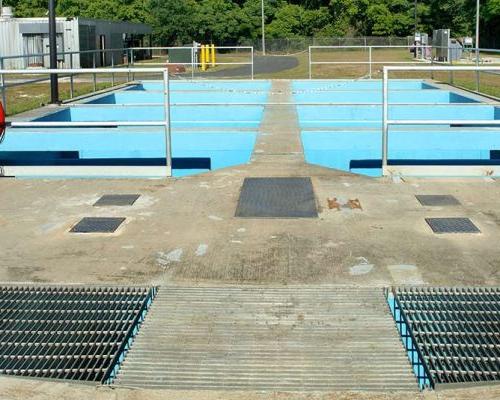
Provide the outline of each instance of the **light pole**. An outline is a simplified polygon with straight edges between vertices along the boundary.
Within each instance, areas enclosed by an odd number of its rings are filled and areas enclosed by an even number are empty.
[[[475,48],[476,58],[476,66],[480,65],[479,64],[479,34],[480,12],[480,0],[476,0],[476,31],[475,44],[476,50]],[[480,87],[480,75],[479,71],[476,71],[476,89],[479,93]]]
[[[50,64],[50,69],[57,69],[57,51],[56,28],[56,19],[55,4],[55,0],[49,0],[49,42]],[[58,74],[50,74],[51,96],[51,103],[54,104],[59,102],[58,79]]]
[[[475,44],[476,50],[475,48],[476,54],[476,64],[480,63],[479,62],[479,38],[480,10],[480,0],[476,0],[476,25]]]
[[[266,55],[265,35],[265,23],[264,4],[264,0],[261,0],[261,10],[262,36],[262,47],[263,55]]]

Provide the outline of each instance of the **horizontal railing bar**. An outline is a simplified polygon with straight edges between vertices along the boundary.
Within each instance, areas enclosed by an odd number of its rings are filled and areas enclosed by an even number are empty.
[[[171,106],[285,106],[289,105],[296,106],[379,106],[384,103],[379,102],[354,103],[340,102],[236,102],[218,103],[214,102],[206,103],[198,102],[194,103],[170,103]],[[473,107],[484,106],[495,106],[500,105],[500,102],[483,103],[477,102],[472,103],[392,103],[391,107],[414,105],[421,106],[438,106],[442,107],[453,106],[469,106]],[[137,107],[160,106],[164,103],[111,103],[107,104],[97,103],[76,103],[67,105],[71,107],[133,107],[131,106]]]
[[[383,70],[390,71],[474,71],[500,71],[500,66],[425,66],[421,67],[411,66],[385,66]]]
[[[389,64],[387,63],[394,64],[429,64],[432,62],[428,60],[412,61],[408,60],[410,61],[351,61],[315,61],[311,61],[310,64],[312,65],[335,64],[347,64],[351,65],[360,64]]]
[[[153,63],[147,62],[147,60],[146,59],[144,63],[142,60],[139,62],[135,62],[134,65],[178,65],[199,66],[203,64],[199,62],[177,62]],[[216,65],[252,65],[252,62],[218,62],[217,60]]]
[[[439,125],[443,124],[448,125],[454,125],[458,124],[463,125],[496,125],[500,126],[500,120],[493,120],[489,121],[485,120],[458,120],[453,120],[386,120],[387,124],[392,125]]]
[[[165,126],[166,121],[101,121],[103,122],[95,121],[87,121],[83,122],[69,121],[61,122],[57,121],[45,122],[39,121],[41,122],[32,121],[28,122],[20,121],[15,121],[10,123],[10,127],[79,127],[102,127],[125,126]]]
[[[26,75],[33,74],[31,75],[56,74],[77,74],[102,73],[106,74],[125,73],[131,72],[138,73],[162,73],[168,68],[94,68],[96,69],[91,68],[65,69],[52,69],[26,69],[12,70],[0,69],[0,74],[13,75],[18,74],[22,75]]]

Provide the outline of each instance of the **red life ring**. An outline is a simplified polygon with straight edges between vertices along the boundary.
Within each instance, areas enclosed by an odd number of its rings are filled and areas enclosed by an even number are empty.
[[[6,127],[5,112],[3,106],[3,105],[0,101],[0,137],[5,131]]]

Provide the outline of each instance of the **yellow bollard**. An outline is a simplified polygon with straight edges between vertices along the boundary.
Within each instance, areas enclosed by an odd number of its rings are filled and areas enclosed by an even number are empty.
[[[206,65],[205,50],[205,46],[203,45],[201,45],[200,62],[201,66],[201,70],[204,71],[206,70]]]
[[[216,66],[216,59],[215,46],[216,45],[212,44],[210,49],[211,51],[211,66],[214,67]]]
[[[210,54],[209,45],[205,45],[205,58],[207,66],[207,70],[210,65]]]

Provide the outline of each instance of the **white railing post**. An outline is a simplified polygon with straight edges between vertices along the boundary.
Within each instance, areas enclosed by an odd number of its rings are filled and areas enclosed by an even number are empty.
[[[115,54],[114,51],[111,51],[111,67],[113,70],[115,66],[114,55]],[[111,74],[112,82],[112,86],[115,86],[115,74],[113,73]]]
[[[388,157],[388,133],[389,127],[388,122],[388,91],[389,93],[388,84],[388,71],[386,65],[383,68],[383,104],[382,127],[382,175],[385,176],[387,171]]]
[[[164,100],[164,123],[165,139],[166,161],[166,165],[168,169],[170,169],[170,176],[172,169],[172,163],[171,140],[171,124],[170,101],[170,84],[169,77],[168,68],[163,71],[163,78]]]
[[[98,91],[97,90],[97,77],[95,73],[93,75],[93,84],[94,92]],[[96,69],[96,53],[95,51],[91,54],[93,54],[93,68]]]
[[[311,46],[309,46],[308,59],[308,71],[309,79],[312,79],[312,67],[311,62],[312,58],[311,53]]]
[[[132,47],[131,52],[131,65],[133,69],[134,67],[135,62],[134,59],[134,50]],[[136,73],[132,72],[132,80],[135,81],[135,74]]]
[[[70,98],[73,99],[74,97],[74,79],[73,74],[70,74]],[[70,69],[73,69],[73,55],[71,52],[70,57]]]
[[[196,48],[193,46],[191,49],[191,80],[194,80],[195,73],[195,69],[197,65],[196,56],[197,56],[196,52]]]
[[[369,79],[372,79],[372,46],[370,46],[369,49]]]
[[[251,50],[251,79],[254,80],[254,49],[252,45]]]

